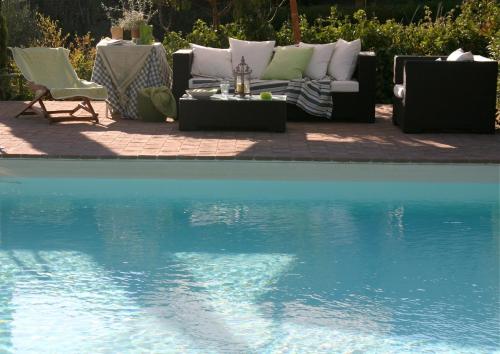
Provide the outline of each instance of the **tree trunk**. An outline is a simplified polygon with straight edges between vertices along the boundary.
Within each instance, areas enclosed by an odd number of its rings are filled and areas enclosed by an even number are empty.
[[[212,25],[215,29],[219,27],[220,25],[220,17],[217,4],[217,0],[207,0],[211,8],[212,21]]]
[[[365,7],[365,0],[355,0],[354,3],[355,8],[360,8]]]
[[[299,16],[298,11],[297,0],[290,0],[291,19],[294,43],[297,44],[301,41],[300,24]]]

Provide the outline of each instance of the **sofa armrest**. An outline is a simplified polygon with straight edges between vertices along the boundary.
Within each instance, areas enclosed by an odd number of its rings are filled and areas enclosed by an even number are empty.
[[[193,58],[193,51],[190,49],[182,49],[173,53],[173,77],[172,92],[177,101],[185,92],[185,90],[189,88],[189,80],[191,77],[191,69]]]
[[[439,58],[446,59],[446,57],[438,56],[428,56],[406,55],[398,55],[394,57],[393,78],[393,84],[403,84],[404,78],[404,69],[406,62],[411,61],[435,61]]]
[[[359,85],[359,104],[360,116],[365,117],[363,121],[370,122],[375,122],[375,105],[376,87],[377,79],[376,56],[374,52],[361,52],[358,57],[357,68],[357,72],[356,74]]]
[[[376,81],[376,56],[374,52],[361,52],[358,57],[357,68],[357,74],[356,74],[359,84],[361,93],[375,93]]]

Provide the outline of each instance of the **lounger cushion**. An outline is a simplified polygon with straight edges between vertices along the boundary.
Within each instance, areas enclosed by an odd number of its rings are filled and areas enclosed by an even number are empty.
[[[351,92],[349,93],[359,92],[359,82],[355,80],[349,80],[343,81],[337,80],[333,80],[331,83],[331,92]]]
[[[32,47],[34,48],[10,48],[17,66],[25,78],[30,82],[47,87],[54,99],[66,99],[78,97],[83,97],[95,100],[104,100],[108,98],[106,88],[93,82],[79,79],[69,60],[69,49],[61,48]]]

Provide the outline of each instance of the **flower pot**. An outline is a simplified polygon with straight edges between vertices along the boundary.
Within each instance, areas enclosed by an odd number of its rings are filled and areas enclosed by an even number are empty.
[[[131,31],[126,29],[123,29],[123,39],[125,40],[129,40],[129,42],[132,38],[131,37]]]
[[[112,39],[116,39],[119,40],[123,39],[123,28],[122,28],[118,26],[113,26],[112,25],[111,30]]]
[[[135,27],[131,29],[131,34],[132,40],[134,40],[138,41],[140,37],[140,29],[139,27]]]

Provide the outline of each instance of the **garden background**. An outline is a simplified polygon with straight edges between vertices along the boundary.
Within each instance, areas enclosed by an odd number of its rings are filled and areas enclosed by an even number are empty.
[[[340,38],[351,40],[361,37],[363,50],[374,50],[377,55],[377,102],[389,102],[392,95],[392,71],[394,54],[446,55],[460,47],[467,51],[500,60],[500,4],[495,0],[436,1],[360,0],[298,0],[301,19],[302,42],[321,43],[333,42]],[[25,100],[30,95],[6,51],[6,46],[33,46],[66,47],[71,50],[71,61],[81,79],[90,79],[95,53],[95,42],[109,33],[110,24],[99,0],[0,0],[0,91],[1,99]],[[153,0],[157,13],[152,20],[156,39],[163,42],[170,60],[172,53],[193,43],[216,47],[228,47],[228,36],[242,39],[255,40],[275,39],[280,46],[293,43],[289,16],[288,1],[282,0]],[[104,0],[105,5],[115,5],[118,1]],[[497,101],[500,108],[500,96]]]

